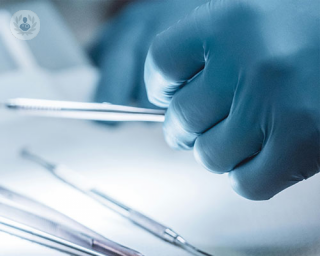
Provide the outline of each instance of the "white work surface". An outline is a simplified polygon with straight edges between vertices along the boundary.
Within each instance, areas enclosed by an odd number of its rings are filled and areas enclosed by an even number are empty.
[[[227,175],[215,175],[204,170],[195,161],[191,152],[179,152],[171,150],[164,142],[160,125],[131,123],[116,127],[109,127],[93,123],[82,121],[26,117],[16,117],[7,122],[0,121],[0,184],[36,199],[70,216],[111,239],[139,251],[148,256],[188,256],[186,252],[160,240],[106,209],[56,179],[52,175],[33,163],[23,159],[19,155],[20,147],[27,146],[51,160],[65,164],[82,174],[89,176],[98,183],[105,192],[176,230],[197,246],[217,256],[251,255],[256,256],[315,256],[320,254],[320,174],[285,191],[269,201],[255,202],[244,199],[234,193],[230,187]],[[32,256],[49,255],[64,255],[52,250],[0,233],[0,255],[9,256],[28,255]],[[0,116],[7,117],[6,111],[0,110]]]

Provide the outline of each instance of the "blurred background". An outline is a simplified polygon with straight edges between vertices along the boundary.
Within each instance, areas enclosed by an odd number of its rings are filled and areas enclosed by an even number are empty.
[[[316,176],[284,191],[271,200],[263,202],[248,201],[235,194],[230,187],[227,175],[218,175],[207,172],[196,163],[191,152],[174,151],[167,146],[163,138],[161,124],[128,123],[120,125],[101,124],[83,121],[53,119],[22,116],[0,109],[0,184],[44,203],[79,221],[110,239],[137,250],[148,256],[184,256],[188,253],[159,240],[57,180],[41,168],[19,157],[20,148],[27,146],[51,160],[67,165],[76,171],[86,175],[99,184],[104,191],[123,202],[168,225],[199,247],[217,256],[249,255],[256,256],[320,256],[320,175]],[[205,0],[135,1],[107,0],[46,0],[32,1],[0,0],[0,101],[18,97],[60,100],[110,102],[120,104],[153,107],[146,99],[142,76],[144,59],[149,45],[154,35],[179,19]],[[12,15],[18,10],[30,10],[36,13],[41,21],[41,31],[37,37],[29,41],[20,41],[11,34],[9,23]],[[12,256],[31,255],[64,255],[49,249],[19,239],[0,232],[0,255]]]

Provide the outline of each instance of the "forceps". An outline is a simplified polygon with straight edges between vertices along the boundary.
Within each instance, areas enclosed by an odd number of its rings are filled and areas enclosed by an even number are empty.
[[[125,247],[105,238],[68,217],[38,202],[0,186],[0,232],[4,232],[18,237],[71,255],[82,256],[143,256],[140,253]]]
[[[193,246],[189,243],[181,236],[170,228],[162,224],[129,207],[107,195],[101,191],[85,177],[63,165],[51,163],[47,161],[26,149],[22,149],[21,155],[26,158],[41,165],[59,179],[105,206],[126,218],[137,225],[158,237],[170,243],[180,247],[196,256],[213,256]]]
[[[23,114],[52,117],[65,118],[89,120],[102,121],[135,121],[158,122],[163,122],[164,120],[165,110],[140,108],[109,104],[111,103],[85,103],[79,102],[57,101],[47,100],[29,99],[19,98],[17,99],[10,99],[1,105],[10,110],[14,110]]]

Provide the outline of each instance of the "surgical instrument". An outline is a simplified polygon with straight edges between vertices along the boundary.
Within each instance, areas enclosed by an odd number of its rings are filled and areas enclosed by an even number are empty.
[[[59,101],[47,100],[29,99],[20,98],[16,99],[11,99],[1,104],[9,110],[14,110],[24,114],[40,116],[77,119],[101,121],[136,121],[159,122],[163,122],[165,111],[158,109],[151,109],[131,107],[127,106],[115,105],[108,103],[89,103],[79,102]]]
[[[83,256],[142,256],[142,254],[118,244],[105,238],[68,217],[38,202],[0,186],[0,231],[4,232],[23,239],[72,255]]]
[[[49,171],[59,179],[83,193],[97,201],[101,204],[105,206],[126,218],[135,224],[148,231],[158,237],[170,243],[178,246],[194,255],[201,256],[213,256],[200,250],[188,243],[185,239],[170,228],[161,224],[139,212],[129,207],[107,195],[97,188],[93,183],[88,181],[88,178],[77,173],[63,165],[51,163],[31,152],[27,149],[23,149],[21,152],[22,156],[39,164]]]

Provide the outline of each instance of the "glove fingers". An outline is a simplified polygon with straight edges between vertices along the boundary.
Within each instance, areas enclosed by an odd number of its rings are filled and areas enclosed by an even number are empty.
[[[150,108],[154,109],[158,108],[158,107],[151,103],[148,99],[146,90],[145,86],[141,86],[137,89],[139,89],[138,94],[136,97],[136,100],[139,107],[146,108]],[[144,85],[144,83],[142,80],[142,84]]]
[[[137,106],[145,108],[157,108],[156,106],[149,101],[144,81],[144,66],[142,62],[141,65],[140,65],[136,67],[136,71],[138,76],[137,81],[137,87],[135,93],[135,100],[137,104]],[[140,42],[141,47],[139,52],[137,52],[137,54],[141,60],[145,60],[147,53],[148,47],[151,41],[154,36],[154,31],[158,29],[153,26],[149,26],[145,32],[145,38],[144,42]]]
[[[185,82],[192,78],[203,69],[205,62],[205,56],[203,44],[200,35],[199,24],[204,21],[199,21],[203,15],[199,15],[205,10],[204,6],[201,6],[193,11],[190,15],[165,31],[158,35],[153,42],[148,53],[145,65],[145,80],[147,88],[149,100],[156,105],[167,108],[173,95]]]
[[[236,168],[229,174],[232,186],[237,193],[249,199],[256,200],[265,200],[269,199],[281,191],[293,185],[298,182],[308,178],[320,171],[320,160],[319,156],[320,152],[319,140],[315,140],[319,135],[315,129],[314,134],[310,133],[310,129],[301,129],[301,133],[294,135],[297,139],[293,140],[290,128],[288,128],[282,133],[275,134],[276,132],[272,134],[260,153],[251,160]]]
[[[202,72],[175,94],[170,104],[166,114],[166,119],[164,125],[164,130],[167,141],[171,147],[178,148],[189,149],[193,147],[195,139],[201,134],[215,125],[228,116],[231,106],[234,92],[233,89],[237,83],[237,78],[236,73],[228,63],[221,60],[213,59]]]
[[[229,172],[242,162],[253,156],[261,150],[264,136],[260,129],[250,124],[239,118],[239,115],[233,115],[233,114],[197,138],[194,149],[194,152],[197,159],[204,167],[213,172],[220,173]]]

